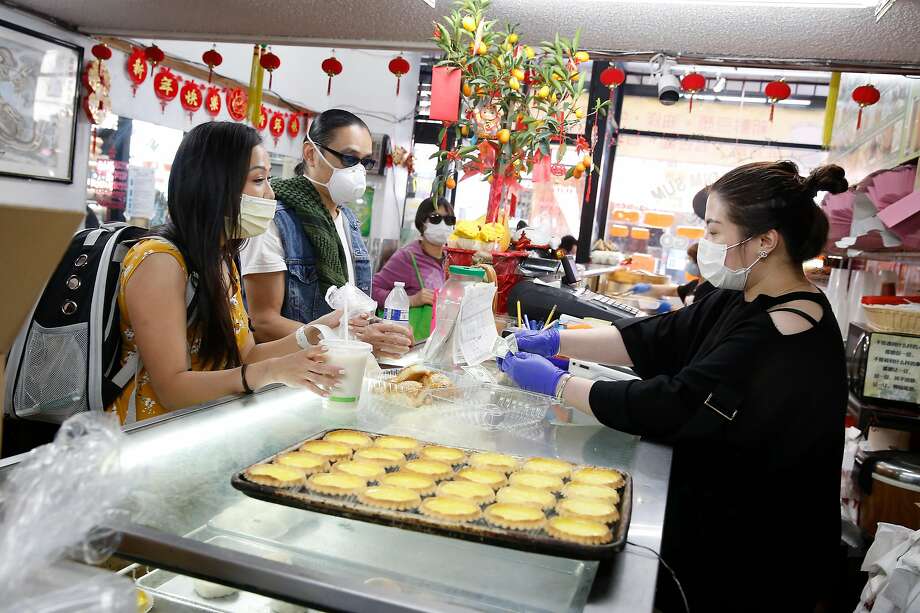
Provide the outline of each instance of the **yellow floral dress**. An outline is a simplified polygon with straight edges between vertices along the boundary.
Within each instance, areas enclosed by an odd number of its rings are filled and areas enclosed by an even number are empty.
[[[167,253],[174,257],[187,276],[188,272],[183,256],[175,247],[165,242],[153,239],[140,241],[129,250],[123,261],[120,276],[120,286],[117,300],[121,318],[120,327],[122,339],[121,362],[122,366],[137,349],[126,303],[125,289],[131,277],[147,256],[157,253]],[[233,264],[231,272],[237,289],[229,296],[231,316],[237,345],[241,353],[249,342],[250,337],[249,318],[244,306],[240,288],[240,279],[238,269]],[[137,380],[139,387],[136,404],[138,421],[170,412],[158,402],[146,369],[142,368],[138,374]],[[109,410],[116,410],[121,424],[125,423],[130,400],[135,384],[132,379]],[[190,327],[187,332],[187,336],[191,365],[191,370],[203,371],[208,369],[197,359],[200,341],[194,328]]]

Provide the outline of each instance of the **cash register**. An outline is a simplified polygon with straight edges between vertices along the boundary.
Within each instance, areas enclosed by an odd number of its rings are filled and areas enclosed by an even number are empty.
[[[562,259],[561,264],[564,273],[559,286],[536,279],[523,280],[513,287],[509,294],[508,307],[508,314],[515,318],[517,314],[517,303],[520,302],[522,314],[526,314],[530,320],[546,320],[555,305],[556,316],[564,314],[580,318],[589,317],[612,322],[620,319],[644,316],[645,313],[629,305],[579,286],[580,276],[572,258],[569,256]]]

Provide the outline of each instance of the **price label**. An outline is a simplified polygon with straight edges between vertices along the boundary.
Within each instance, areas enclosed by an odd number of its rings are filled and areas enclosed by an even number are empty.
[[[872,334],[868,353],[864,389],[864,396],[888,400],[920,404],[920,337],[911,337],[883,334]]]

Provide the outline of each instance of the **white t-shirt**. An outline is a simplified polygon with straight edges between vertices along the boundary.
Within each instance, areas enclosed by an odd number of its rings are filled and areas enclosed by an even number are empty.
[[[265,233],[248,240],[240,255],[241,259],[242,275],[263,273],[282,272],[287,270],[284,254],[284,249],[276,223],[271,220]],[[345,228],[346,220],[344,215],[340,211],[335,220],[335,226],[346,257],[348,279],[351,283],[355,283],[354,267]]]

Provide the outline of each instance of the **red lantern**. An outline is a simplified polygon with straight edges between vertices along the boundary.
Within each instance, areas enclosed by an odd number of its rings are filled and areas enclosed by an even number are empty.
[[[148,75],[148,68],[144,49],[134,47],[126,62],[126,67],[129,78],[132,83],[133,95],[136,95],[137,88],[145,81]]]
[[[200,85],[190,80],[186,80],[179,93],[180,102],[182,106],[188,113],[190,122],[192,121],[194,113],[200,109],[203,103],[203,98]]]
[[[400,87],[401,77],[409,72],[410,68],[409,62],[400,55],[389,62],[389,71],[395,75],[397,79],[396,94],[398,96],[400,92]]]
[[[857,122],[857,130],[861,129],[861,123],[863,108],[869,106],[876,104],[880,99],[880,93],[878,89],[871,84],[867,84],[855,88],[852,94],[852,98],[859,106],[859,110]]]
[[[769,119],[772,123],[774,116],[775,106],[777,102],[785,100],[791,96],[791,89],[789,85],[782,80],[772,81],[765,86],[764,92],[771,106]]]
[[[274,140],[276,146],[281,135],[283,135],[285,130],[285,123],[283,115],[279,112],[274,112],[269,121],[269,130]]]
[[[263,131],[268,124],[268,112],[265,106],[263,104],[260,108],[258,118],[258,123],[254,126],[259,132]]]
[[[601,84],[611,89],[614,89],[624,83],[626,79],[626,73],[620,67],[609,67],[601,72],[600,77]]]
[[[206,112],[213,117],[217,117],[220,112],[222,104],[219,89],[215,87],[209,87],[204,99],[204,105]]]
[[[96,58],[101,62],[108,60],[112,57],[112,52],[110,48],[106,45],[101,43],[93,46],[91,50],[92,54]]]
[[[273,71],[278,69],[281,64],[280,58],[270,50],[266,53],[261,54],[260,63],[261,67],[270,73],[269,91],[272,89],[272,83]]]
[[[168,67],[162,67],[153,80],[153,85],[155,93],[161,102],[161,111],[165,113],[165,105],[175,99],[179,92],[179,83],[180,77],[172,73]]]
[[[223,60],[222,55],[216,50],[216,46],[212,46],[212,49],[205,52],[202,57],[204,63],[208,66],[209,70],[208,83],[210,84],[212,81],[213,72],[214,68],[220,66]]]
[[[702,74],[695,72],[690,72],[681,79],[681,86],[682,90],[690,94],[690,101],[689,112],[692,112],[694,95],[704,90],[706,86],[706,79]]]
[[[298,113],[292,113],[290,116],[287,127],[289,135],[293,138],[298,138],[301,127],[300,117]]]
[[[245,89],[241,87],[226,90],[226,95],[227,111],[231,118],[237,121],[242,121],[247,117],[248,97]]]
[[[333,77],[341,74],[343,67],[341,62],[333,55],[322,62],[321,67],[323,71],[328,77],[327,96],[331,94],[331,86]]]
[[[158,47],[154,44],[144,50],[146,60],[151,62],[154,69],[157,65],[165,59],[165,55],[163,51]]]

